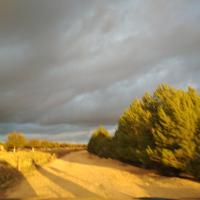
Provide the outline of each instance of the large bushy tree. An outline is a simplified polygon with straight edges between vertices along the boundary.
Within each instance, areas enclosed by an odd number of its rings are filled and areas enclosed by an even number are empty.
[[[120,118],[118,128],[114,137],[115,144],[117,157],[121,158],[119,159],[135,162],[142,162],[144,165],[148,159],[146,149],[148,145],[152,145],[153,144],[151,131],[151,120],[152,116],[151,112],[147,109],[145,109],[145,106],[143,101],[139,100],[135,100]]]
[[[200,104],[200,99],[198,94],[190,87],[186,92],[182,90],[177,90],[173,88],[166,85],[161,85],[155,92],[153,97],[154,103],[156,106],[156,111],[152,120],[152,130],[153,140],[155,145],[147,149],[150,159],[164,166],[184,171],[189,167],[191,161],[194,157],[196,150],[197,145],[195,142],[196,133],[198,116],[198,111]]]
[[[106,142],[102,142],[104,138],[109,138],[109,144],[111,147],[111,156],[122,160],[140,163],[146,166],[158,166],[166,171],[186,172],[195,175],[200,178],[200,174],[199,170],[200,166],[200,97],[198,92],[190,86],[187,91],[176,89],[168,85],[164,84],[158,87],[155,92],[151,95],[147,93],[140,99],[135,100],[119,119],[118,127],[114,137],[105,137],[105,136],[100,129],[93,135],[89,144],[95,147],[93,153],[98,154],[104,154],[108,155],[107,152],[101,149],[105,149]]]

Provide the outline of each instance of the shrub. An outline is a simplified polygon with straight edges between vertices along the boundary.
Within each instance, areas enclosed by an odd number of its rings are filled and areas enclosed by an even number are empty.
[[[103,127],[99,127],[93,134],[88,144],[88,151],[92,153],[96,154],[101,157],[109,157],[111,155],[110,152],[110,148],[112,140],[112,139],[108,131]]]

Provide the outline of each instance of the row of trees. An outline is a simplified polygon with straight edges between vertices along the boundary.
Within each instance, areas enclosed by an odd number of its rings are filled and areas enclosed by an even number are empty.
[[[17,132],[13,132],[9,134],[8,135],[7,140],[4,145],[4,147],[8,150],[13,149],[14,153],[16,150],[17,149],[23,149],[21,148],[32,149],[34,152],[34,149],[44,149],[61,148],[71,148],[76,147],[76,148],[80,147],[80,148],[85,146],[81,144],[76,144],[60,143],[47,140],[35,139],[29,139],[25,137],[23,133]]]
[[[157,167],[164,172],[177,172],[175,173],[185,172],[200,178],[200,100],[200,96],[196,90],[190,87],[185,91],[176,89],[167,85],[160,85],[151,96],[148,92],[140,99],[135,100],[119,119],[118,127],[113,137],[111,137],[107,130],[101,127],[95,131],[90,140],[88,146],[89,152],[105,157],[110,157],[130,162],[139,163],[145,167]]]

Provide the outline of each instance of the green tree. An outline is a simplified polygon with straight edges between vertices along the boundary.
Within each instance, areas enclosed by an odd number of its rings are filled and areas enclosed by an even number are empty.
[[[148,146],[154,145],[153,144],[151,130],[151,120],[152,116],[151,112],[147,109],[145,109],[145,105],[146,106],[142,100],[135,100],[130,106],[124,113],[121,117],[119,121],[118,128],[115,134],[114,139],[114,143],[117,156],[119,158],[126,161],[137,162],[139,162],[145,165],[148,161],[148,156],[146,152],[147,145]],[[149,103],[148,99],[146,98],[147,102]],[[150,96],[147,97],[151,100]]]
[[[160,85],[154,94],[154,105],[156,105],[156,112],[152,121],[152,130],[153,140],[155,145],[147,149],[150,159],[166,167],[173,168],[182,171],[187,171],[191,161],[194,157],[196,149],[196,143],[194,142],[198,117],[197,112],[199,108],[199,104],[197,103],[199,100],[199,95],[190,89],[186,92],[182,90],[177,90],[167,85]]]
[[[193,160],[191,161],[191,165],[189,166],[188,171],[193,175],[199,179],[200,179],[200,169],[199,171],[200,167],[200,114],[199,116],[198,123],[196,131],[196,135],[195,139],[196,147],[195,154]]]
[[[13,133],[9,133],[7,138],[6,145],[7,148],[13,148],[14,153],[16,150],[16,148],[20,148],[24,147],[26,143],[26,139],[23,133],[19,132],[11,132]]]
[[[88,144],[88,151],[92,153],[96,154],[101,157],[110,157],[111,155],[111,151],[110,151],[112,143],[112,138],[107,130],[103,127],[100,127],[96,130],[95,130]]]
[[[128,109],[127,108],[121,117],[120,117],[117,130],[114,137],[110,137],[105,130],[101,128],[95,131],[88,145],[88,150],[91,152],[101,156],[104,155],[126,161],[139,163],[149,167],[157,167],[171,173],[172,172],[184,172],[192,174],[196,177],[200,178],[200,174],[199,170],[200,166],[200,95],[196,90],[190,87],[186,91],[177,89],[165,84],[161,84],[151,96],[148,92],[140,99],[135,99]]]

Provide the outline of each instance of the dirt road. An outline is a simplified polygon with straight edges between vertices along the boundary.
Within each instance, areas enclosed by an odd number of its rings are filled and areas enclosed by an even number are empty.
[[[145,170],[135,167],[110,159],[102,159],[90,154],[85,151],[80,151],[71,153],[57,160],[25,177],[23,181],[15,187],[7,191],[6,196],[9,198],[21,198],[36,197],[40,199],[51,199],[55,198],[62,199],[70,198],[83,199],[128,199],[133,199],[133,197],[141,197],[184,198],[195,198],[200,197],[200,183],[193,182],[185,179],[164,177],[157,175],[153,172],[148,170]]]

